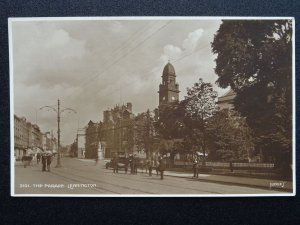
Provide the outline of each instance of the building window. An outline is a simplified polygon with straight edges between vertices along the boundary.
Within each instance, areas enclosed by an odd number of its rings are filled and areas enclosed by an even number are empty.
[[[163,96],[162,100],[165,101],[165,96]]]
[[[173,95],[172,97],[172,101],[175,101],[175,97]]]

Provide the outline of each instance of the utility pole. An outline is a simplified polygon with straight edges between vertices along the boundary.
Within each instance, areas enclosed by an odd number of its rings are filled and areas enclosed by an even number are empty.
[[[58,125],[57,134],[57,139],[58,143],[57,148],[57,163],[56,168],[62,167],[61,163],[60,150],[60,114],[64,112],[65,111],[70,111],[74,113],[77,113],[74,109],[70,108],[63,108],[61,111],[60,106],[60,100],[58,99],[57,109],[51,106],[44,106],[40,108],[40,110],[46,108],[51,109],[57,113],[57,121]]]
[[[151,118],[149,108],[146,113],[143,117],[143,125],[141,125],[142,129],[144,145],[147,159],[151,158],[152,154],[151,149]]]
[[[35,123],[37,126],[37,109],[35,109],[35,118],[36,116],[35,120],[36,118],[36,123]]]
[[[149,110],[148,108],[146,115],[146,135],[145,133],[146,138],[145,142],[146,152],[146,158],[149,159],[150,152],[149,145],[149,139],[150,133],[149,128],[150,130],[149,123]]]
[[[120,123],[119,136],[120,136],[119,139],[120,143],[119,150],[120,148],[119,152],[122,152],[122,133],[123,129],[122,124],[123,111],[122,110],[122,114],[120,118]]]
[[[58,153],[57,158],[57,163],[56,168],[63,167],[61,166],[60,153],[60,102],[58,98],[58,105],[57,116],[58,128],[57,132],[58,138],[58,144],[57,155]]]

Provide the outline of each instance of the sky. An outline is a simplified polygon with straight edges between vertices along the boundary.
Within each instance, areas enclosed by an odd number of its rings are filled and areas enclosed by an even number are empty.
[[[61,108],[73,108],[77,114],[64,111],[61,115],[61,144],[70,144],[75,140],[78,128],[84,128],[89,121],[98,122],[102,119],[104,110],[112,108],[117,104],[125,104],[130,101],[133,105],[133,112],[137,114],[148,109],[153,110],[158,106],[158,90],[163,69],[169,61],[174,66],[180,91],[179,100],[184,99],[187,87],[191,87],[201,78],[206,82],[211,82],[220,97],[228,90],[218,88],[215,83],[217,76],[214,71],[216,57],[211,50],[211,42],[221,23],[220,19],[210,20],[197,19],[189,20],[153,18],[149,19],[142,18],[132,19],[124,18],[81,20],[77,18],[76,20],[14,20],[11,25],[12,71],[11,76],[13,88],[13,113],[20,117],[24,117],[29,121],[38,124],[42,132],[52,131],[56,135],[57,125],[57,114],[53,111],[39,108],[46,106],[57,108],[57,100],[60,99]]]

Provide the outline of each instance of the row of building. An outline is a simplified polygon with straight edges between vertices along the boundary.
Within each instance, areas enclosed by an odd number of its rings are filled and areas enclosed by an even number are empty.
[[[103,157],[108,158],[112,157],[114,153],[135,154],[145,154],[138,145],[136,137],[141,130],[136,126],[142,125],[136,119],[139,115],[134,115],[132,108],[132,103],[128,103],[121,105],[116,105],[111,109],[105,110],[103,113],[103,121],[97,122],[90,121],[85,128],[84,134],[78,135],[76,141],[78,154],[72,154],[81,157],[90,158]],[[14,114],[14,145],[15,157],[18,159],[29,152],[46,151],[57,152],[57,141],[52,132],[47,132],[43,133],[40,129],[38,125],[27,121],[25,117],[19,117]],[[176,81],[176,75],[175,70],[172,64],[167,63],[164,68],[162,74],[162,81],[159,85],[159,103],[158,108],[154,110],[155,114],[158,114],[160,108],[171,103],[179,100],[179,85]],[[223,96],[219,98],[218,103],[220,108],[232,108],[232,103],[236,93],[230,91]],[[78,147],[78,139],[84,139],[84,143],[82,147]]]
[[[84,148],[79,148],[78,157],[93,158],[100,157],[111,158],[115,153],[132,154],[146,154],[146,152],[141,153],[141,149],[137,147],[136,136],[138,131],[136,117],[132,110],[132,103],[128,103],[121,105],[115,105],[114,107],[103,112],[103,121],[97,122],[90,121],[85,128],[85,133],[82,135],[85,140]],[[176,81],[176,77],[175,70],[172,64],[169,63],[165,65],[162,74],[162,81],[159,87],[159,104],[156,112],[158,112],[160,108],[174,101],[179,101],[179,85]],[[220,108],[232,108],[232,103],[236,93],[230,91],[220,98],[218,102]],[[77,140],[78,142],[78,135]]]
[[[29,121],[27,121],[25,117],[19,117],[16,115],[14,115],[14,154],[16,159],[18,160],[22,158],[22,156],[31,153],[36,153],[42,151],[50,151],[54,153],[57,152],[57,139],[53,136],[53,132],[47,132],[43,133],[37,124],[34,124]]]
[[[132,111],[132,105],[133,104],[129,103],[121,105],[117,105],[111,109],[107,110],[103,112],[103,121],[96,123],[90,120],[86,127],[85,132],[85,157],[90,158],[103,157],[108,158],[112,157],[114,153],[124,154],[128,154],[136,152],[136,147],[134,138],[135,132],[134,128],[135,124],[135,116]]]

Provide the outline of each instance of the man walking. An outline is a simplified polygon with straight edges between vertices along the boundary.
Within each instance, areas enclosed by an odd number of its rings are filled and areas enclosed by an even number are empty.
[[[128,164],[129,162],[128,157],[126,154],[124,161],[124,169],[126,174],[127,174],[128,168]]]
[[[152,170],[154,166],[154,161],[151,157],[149,161],[148,159],[149,176],[152,176]]]
[[[166,167],[166,166],[165,158],[163,157],[161,157],[159,161],[159,169],[161,177],[161,180],[163,180],[164,175],[164,171]]]
[[[128,162],[129,161],[130,168],[130,172],[132,175],[134,170],[133,161],[133,157],[130,153],[129,158]]]
[[[113,173],[118,173],[118,158],[116,154],[115,157],[113,159],[113,164],[114,168],[113,166],[114,170],[113,168]]]
[[[156,175],[158,175],[159,171],[159,163],[158,159],[155,159],[154,164],[154,166],[156,171]]]
[[[43,153],[41,157],[42,159],[42,170],[43,172],[46,171],[47,157],[45,153]]]
[[[95,159],[95,165],[97,165],[99,157],[98,158],[98,153]]]
[[[41,154],[39,153],[37,153],[37,164],[39,164],[41,158]]]
[[[138,168],[139,158],[135,155],[134,154],[133,161],[134,174],[137,174]]]
[[[198,178],[198,161],[197,157],[195,157],[193,163],[193,168],[194,176],[192,177]]]
[[[47,167],[47,171],[50,172],[50,167],[52,159],[52,155],[50,154],[48,154],[46,158]]]

